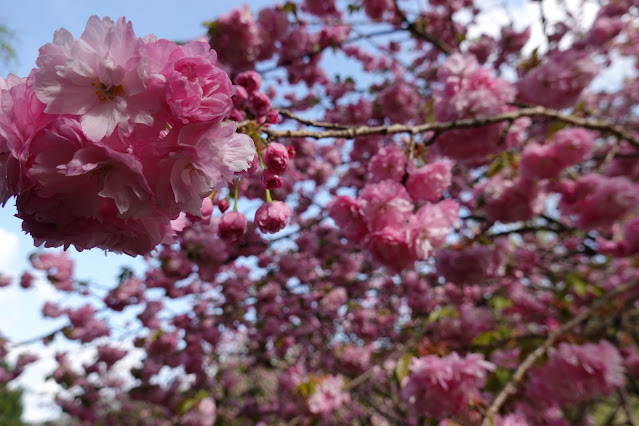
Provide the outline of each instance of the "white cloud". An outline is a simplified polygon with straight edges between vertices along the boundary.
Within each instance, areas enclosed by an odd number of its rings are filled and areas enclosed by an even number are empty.
[[[17,235],[2,228],[0,228],[0,272],[16,272],[11,270],[19,250],[19,241]]]

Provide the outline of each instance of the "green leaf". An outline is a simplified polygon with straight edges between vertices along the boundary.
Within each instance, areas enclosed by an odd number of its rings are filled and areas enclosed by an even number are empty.
[[[568,287],[572,289],[576,294],[580,296],[584,296],[588,292],[589,284],[582,275],[574,271],[567,274],[564,279]]]
[[[195,403],[195,398],[191,397],[188,397],[181,401],[179,405],[178,404],[177,413],[180,414],[184,414],[190,410],[193,406]]]
[[[435,310],[430,313],[428,319],[429,322],[435,322],[442,318],[447,318],[445,317],[453,318],[457,317],[458,314],[456,309],[454,307],[446,306]]]
[[[473,340],[472,343],[473,346],[486,346],[498,339],[497,333],[493,331],[485,331],[476,336]]]
[[[500,296],[494,296],[488,300],[487,304],[497,311],[500,311],[512,305],[512,302],[507,298]]]
[[[497,367],[494,373],[490,375],[487,379],[486,383],[485,390],[493,392],[496,392],[502,389],[511,376],[511,372],[509,369],[502,367]]]
[[[413,354],[404,354],[398,361],[396,366],[394,372],[395,377],[400,385],[403,379],[409,375],[410,370],[409,368],[413,358]]]

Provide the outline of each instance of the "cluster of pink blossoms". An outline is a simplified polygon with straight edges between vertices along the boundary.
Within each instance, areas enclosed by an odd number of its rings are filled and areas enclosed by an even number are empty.
[[[66,29],[57,30],[52,41],[40,49],[37,66],[27,78],[22,79],[12,76],[0,81],[0,203],[14,195],[24,230],[32,235],[36,243],[51,247],[74,245],[79,250],[95,247],[134,255],[148,252],[174,232],[170,224],[182,211],[199,216],[203,198],[232,181],[238,173],[248,169],[256,153],[253,141],[248,136],[235,133],[236,123],[222,121],[231,111],[235,89],[226,73],[216,66],[217,54],[205,42],[191,42],[181,46],[171,41],[150,36],[140,38],[135,35],[131,23],[122,18],[116,22],[92,16],[83,34],[76,41]]]
[[[443,122],[461,119],[490,116],[514,110],[509,104],[514,101],[516,92],[512,85],[504,79],[493,77],[491,69],[479,67],[475,56],[454,54],[444,61],[438,71],[437,75],[442,87],[434,91],[434,110],[436,119]],[[517,145],[521,142],[527,119],[515,121],[511,127],[505,132],[507,124],[501,123],[467,129],[458,129],[447,131],[436,138],[434,147],[441,154],[465,163],[478,164],[484,163],[493,155]]]
[[[623,360],[618,350],[606,340],[599,343],[589,343],[581,346],[564,343],[560,344],[558,349],[551,352],[548,362],[533,373],[526,392],[532,400],[548,403],[571,404],[582,402],[592,398],[608,394],[625,383]]]
[[[472,398],[479,397],[479,391],[484,385],[488,374],[496,369],[495,365],[485,360],[481,354],[470,354],[462,358],[454,352],[441,358],[435,355],[428,355],[418,359],[413,359],[410,366],[410,375],[403,380],[400,396],[408,403],[409,409],[414,415],[432,417],[438,419],[459,414],[467,407]]]
[[[581,50],[572,49],[565,51],[556,51],[549,54],[546,62],[534,68],[518,81],[517,86],[518,92],[517,97],[519,101],[535,104],[557,109],[565,108],[575,104],[582,92],[590,83],[598,73],[598,66],[593,63],[589,53]]]
[[[459,205],[453,200],[439,200],[446,188],[450,185],[452,163],[445,160],[434,162],[418,168],[409,165],[406,185],[401,184],[405,171],[406,157],[396,148],[384,148],[371,159],[369,170],[372,183],[366,185],[357,199],[346,196],[336,196],[328,206],[329,213],[345,236],[352,242],[364,248],[375,261],[396,271],[411,267],[415,261],[428,259],[435,249],[443,245],[453,226],[458,220]],[[420,203],[420,207],[414,213],[416,203]]]

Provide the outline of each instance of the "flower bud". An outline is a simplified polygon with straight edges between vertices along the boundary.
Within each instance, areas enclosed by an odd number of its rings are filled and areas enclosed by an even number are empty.
[[[244,87],[240,86],[236,86],[236,91],[234,95],[232,96],[233,104],[238,108],[243,108],[249,97],[248,93]]]
[[[225,198],[225,199],[220,200],[218,204],[218,207],[222,213],[226,212],[226,211],[229,207],[230,204],[228,199]]]
[[[237,75],[235,79],[235,83],[240,86],[244,87],[248,93],[256,92],[261,87],[262,81],[261,76],[255,71],[246,71]]]
[[[283,145],[279,143],[275,142],[270,144],[263,153],[262,156],[263,161],[267,168],[274,173],[279,174],[283,173],[286,169],[288,164],[289,158],[289,153],[287,148]]]
[[[220,238],[226,241],[234,241],[245,235],[247,224],[247,220],[244,214],[236,211],[229,211],[222,216],[218,226],[218,231]]]
[[[262,173],[261,180],[266,189],[275,189],[283,187],[283,181],[282,177],[274,172],[270,169],[265,169]]]
[[[279,113],[275,110],[270,110],[266,115],[266,119],[269,124],[277,124],[279,121]]]
[[[254,115],[259,117],[265,115],[269,111],[270,107],[270,100],[267,95],[261,92],[255,92],[250,94],[248,102],[249,109]]]
[[[262,233],[275,233],[283,229],[287,225],[288,220],[292,213],[290,207],[283,202],[279,201],[273,201],[261,205],[256,212],[255,217],[255,222]]]

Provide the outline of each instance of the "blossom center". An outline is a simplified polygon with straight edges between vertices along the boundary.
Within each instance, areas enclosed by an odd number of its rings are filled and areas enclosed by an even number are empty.
[[[112,101],[115,97],[119,96],[123,93],[123,89],[122,85],[107,86],[103,83],[92,83],[90,84],[96,88],[96,93],[101,103],[107,100]]]

